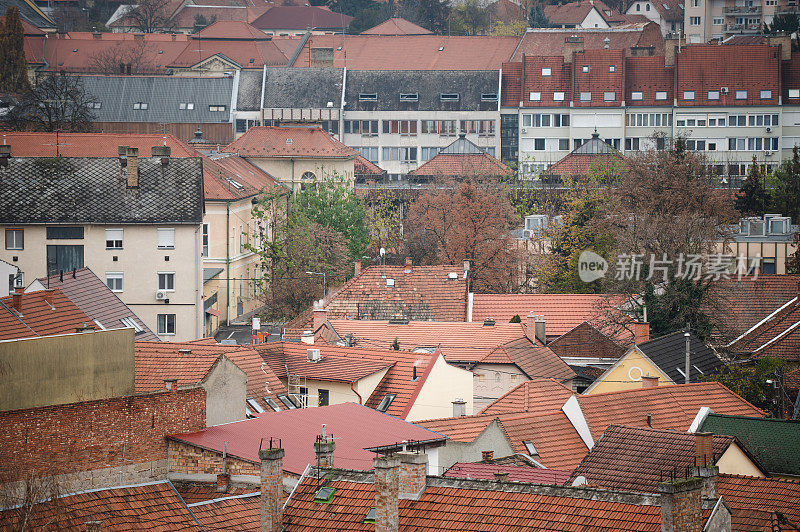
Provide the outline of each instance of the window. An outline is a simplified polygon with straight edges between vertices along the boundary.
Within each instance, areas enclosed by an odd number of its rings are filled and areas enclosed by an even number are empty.
[[[383,134],[399,134],[403,136],[417,136],[417,120],[383,120]]]
[[[438,134],[441,136],[455,136],[458,132],[458,122],[454,120],[423,120],[421,124],[421,133]]]
[[[541,92],[530,92],[529,96],[529,100],[532,101],[541,101]]]
[[[344,133],[360,134],[363,136],[377,136],[379,132],[378,120],[346,120],[344,123]]]
[[[559,151],[568,151],[569,149],[569,139],[567,138],[560,138],[559,141],[559,148],[558,146]]]
[[[46,239],[84,239],[84,227],[47,227],[46,232]]]
[[[157,228],[157,245],[158,249],[174,249],[175,245],[175,228]]]
[[[275,412],[283,410],[280,407],[272,398],[268,397],[263,397],[264,402],[268,404]]]
[[[378,99],[377,93],[359,93],[359,101],[377,101]]]
[[[84,245],[47,245],[47,263],[48,275],[53,275],[63,271],[68,271],[84,267]]]
[[[533,139],[533,150],[536,151],[544,151],[545,149],[545,139],[543,138],[537,138]]]
[[[747,94],[748,94],[746,90],[738,90],[735,92],[735,96],[736,100],[746,100],[748,96]]]
[[[588,73],[589,71],[589,66],[587,65],[583,65],[582,68],[582,72],[584,73]]]
[[[563,92],[554,92],[553,95],[553,101],[564,101],[565,97],[565,93]]]
[[[438,153],[439,149],[438,147],[421,147],[421,156],[420,161],[426,161],[432,158]]]
[[[646,9],[646,11],[650,12],[650,7],[651,7],[649,3],[645,5]],[[673,28],[674,30],[674,27]]]
[[[616,96],[615,92],[604,92],[604,101],[614,101],[616,100]]]
[[[697,16],[694,16],[690,17],[690,25],[693,26],[699,26],[701,23],[701,17]]]
[[[179,109],[182,110],[193,110],[194,108],[194,103],[179,103]]]
[[[208,224],[204,223],[202,230],[202,257],[208,257],[209,251],[209,229]]]
[[[767,100],[772,98],[772,91],[770,90],[761,90],[760,93],[760,99],[767,99]]]
[[[143,102],[137,102],[133,104],[133,109],[136,110],[145,110],[148,108],[148,104]]]
[[[106,249],[121,249],[123,246],[123,229],[105,229]]]
[[[460,97],[458,93],[444,93],[440,94],[440,100],[444,102],[445,101],[459,101]]]
[[[482,93],[481,96],[481,101],[486,102],[494,102],[498,101],[498,97],[497,93]]]
[[[631,100],[634,101],[639,101],[643,99],[643,92],[639,91],[635,91],[631,93]]]
[[[581,92],[580,95],[580,101],[591,101],[592,97],[592,96],[591,92]]]
[[[636,6],[636,12],[641,11],[641,4],[637,3]]]
[[[386,394],[379,404],[376,409],[381,412],[385,412],[389,407],[396,396],[396,394]]]
[[[158,272],[158,290],[170,291],[174,291],[175,287],[175,272]]]
[[[667,92],[665,91],[656,91],[655,96],[655,100],[660,101],[667,100]]]
[[[399,161],[407,163],[412,163],[417,161],[417,147],[384,147],[382,150],[383,161]]]
[[[626,138],[625,141],[625,148],[626,150],[637,151],[640,149],[640,138]]]
[[[5,234],[5,249],[10,250],[20,250],[24,249],[24,231],[21,229],[6,229]]]
[[[209,108],[209,112],[222,112],[226,111],[227,106],[225,105],[209,105],[208,110]]]
[[[359,147],[355,149],[360,151],[361,155],[369,161],[375,163],[377,163],[379,159],[379,147]]]
[[[420,99],[418,93],[400,93],[399,98],[401,102],[416,102]]]
[[[538,453],[535,448],[532,442],[532,441],[525,440],[523,443],[529,456],[533,456],[538,455]]]
[[[616,65],[609,65],[609,72],[611,73],[615,72],[616,67],[614,66]]]
[[[788,93],[788,97],[793,99],[800,98],[800,89],[789,89]]]
[[[106,272],[106,284],[112,292],[123,292],[123,272]]]
[[[701,0],[691,0],[690,3],[691,7],[695,8],[699,8],[701,4]]]
[[[552,74],[552,69],[548,67],[543,67],[541,70],[541,75],[544,76],[551,76]]]
[[[176,314],[157,314],[158,332],[159,335],[176,335]]]
[[[247,405],[255,411],[255,412],[260,413],[264,413],[265,409],[253,398],[247,398],[246,401]]]
[[[364,519],[365,524],[366,523],[375,523],[377,516],[375,507],[371,507],[368,511]]]
[[[695,92],[693,91],[684,91],[683,94],[683,99],[686,100],[694,100],[695,98]]]
[[[314,502],[318,502],[327,503],[331,502],[336,489],[332,487],[321,487],[315,492]]]
[[[326,389],[318,389],[318,406],[329,406],[329,396],[330,392]]]
[[[284,394],[280,394],[276,397],[286,406],[287,409],[297,409],[298,405],[292,400],[287,396]]]
[[[708,100],[719,100],[720,98],[720,92],[718,91],[708,91]]]

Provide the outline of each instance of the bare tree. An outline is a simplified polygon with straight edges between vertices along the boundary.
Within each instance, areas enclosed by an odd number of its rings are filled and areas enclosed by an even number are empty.
[[[88,131],[95,117],[91,109],[94,99],[86,91],[80,78],[56,74],[48,74],[31,90],[22,95],[19,102],[3,119],[12,130],[53,131]]]
[[[156,70],[148,55],[152,48],[145,40],[136,40],[132,41],[120,41],[113,46],[99,52],[90,57],[91,70],[95,73],[114,74],[140,74],[155,73]]]
[[[175,24],[172,18],[172,13],[168,11],[170,5],[167,0],[139,0],[135,8],[128,12],[125,17],[131,27],[143,33],[159,33],[166,32],[174,28]]]

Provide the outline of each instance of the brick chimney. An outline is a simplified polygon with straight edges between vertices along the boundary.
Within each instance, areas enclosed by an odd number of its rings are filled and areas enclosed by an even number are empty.
[[[17,287],[14,291],[12,295],[12,306],[18,313],[22,314],[22,302],[24,290],[23,288]]]
[[[634,344],[640,344],[649,341],[650,337],[650,331],[648,322],[632,322],[630,325],[634,340]]]
[[[226,493],[229,491],[230,483],[230,474],[225,473],[217,474],[216,487],[216,492],[221,493]]]
[[[151,147],[151,156],[154,157],[167,157],[167,158],[171,156],[171,147],[166,145],[157,145]]]
[[[695,432],[696,452],[696,464],[701,467],[713,465],[714,458],[713,451],[713,433],[707,432]]]
[[[642,384],[642,388],[654,388],[658,386],[659,382],[659,377],[657,376],[643,375],[641,378]]]
[[[417,500],[425,489],[428,463],[428,458],[425,453],[405,452],[395,454],[400,460],[399,485],[399,498]]]
[[[323,304],[322,300],[314,303],[313,312],[313,332],[315,332],[326,323],[327,319],[327,312]]]
[[[128,188],[138,188],[139,184],[138,152],[138,148],[132,147],[127,147],[126,152],[126,163],[127,167],[126,178]]]
[[[583,37],[575,35],[565,37],[564,50],[564,63],[572,63],[574,53],[581,52],[584,50],[584,41]]]
[[[321,436],[314,444],[314,449],[319,467],[330,468],[334,468],[334,460],[335,442]]]
[[[486,450],[482,451],[482,462],[492,463],[493,459],[493,451],[491,450]]]
[[[375,532],[397,532],[399,527],[399,479],[400,459],[389,456],[379,456],[373,459],[375,481],[375,505],[376,511]]]
[[[411,257],[410,256],[405,258],[405,267],[404,272],[407,273],[411,273],[413,269],[413,262]]]
[[[701,492],[703,481],[699,478],[692,477],[668,482],[662,482],[658,484],[658,489],[661,499],[661,532],[701,532],[703,525]]]
[[[362,267],[361,263],[361,259],[356,259],[354,262],[354,276],[358,276],[361,272],[361,267]]]
[[[495,481],[502,482],[508,482],[509,474],[508,472],[500,471],[496,471],[498,472],[494,472]]]
[[[261,532],[277,532],[282,530],[283,498],[283,480],[282,460],[285,454],[282,448],[261,449],[258,454],[261,461],[260,475],[261,479],[261,505],[260,512]]]
[[[177,391],[177,385],[178,379],[174,378],[169,378],[171,379],[164,379],[165,387],[166,390],[176,394]]]

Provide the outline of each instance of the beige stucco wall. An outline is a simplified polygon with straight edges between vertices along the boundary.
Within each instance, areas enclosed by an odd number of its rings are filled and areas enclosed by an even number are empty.
[[[301,178],[305,172],[312,172],[318,180],[325,176],[331,176],[335,173],[344,178],[350,183],[354,183],[354,158],[342,159],[265,158],[251,157],[249,161],[270,174],[284,184],[290,187],[294,184],[293,190],[299,190],[301,182],[311,182],[311,180],[302,180]]]
[[[775,274],[786,274],[786,263],[788,258],[797,251],[797,246],[792,242],[754,242],[731,242],[726,245],[722,243],[717,244],[716,249],[720,253],[741,257],[755,258],[756,257],[775,259]]]
[[[25,274],[26,284],[46,275],[47,245],[82,245],[84,249],[84,266],[88,267],[103,281],[107,272],[123,272],[123,291],[116,293],[147,325],[150,329],[157,333],[157,314],[176,314],[176,335],[160,335],[161,340],[178,341],[192,340],[202,336],[201,315],[202,275],[200,259],[201,225],[99,225],[61,224],[71,226],[82,226],[84,230],[84,239],[72,239],[46,240],[46,225],[0,226],[0,234],[4,234],[4,228],[22,228],[24,232],[24,250],[6,250],[4,246],[0,247],[0,259],[19,266]],[[175,272],[175,291],[169,293],[169,303],[156,299],[159,272]],[[157,228],[175,228],[175,249],[157,249]],[[105,229],[123,229],[123,249],[106,249]],[[18,261],[13,261],[14,256],[18,257]]]
[[[417,420],[453,417],[453,402],[457,399],[463,400],[466,404],[466,414],[470,416],[473,412],[473,373],[447,363],[443,356],[438,356],[405,420],[412,422]]]
[[[477,413],[500,397],[523,382],[530,379],[514,364],[478,364],[473,368],[472,373],[474,374],[473,381],[474,407]]]
[[[492,421],[480,435],[471,442],[459,442],[452,440],[448,440],[444,448],[439,448],[439,475],[456,462],[476,462],[482,460],[482,451],[493,451],[495,457],[501,457],[513,454],[513,450],[497,421]]]
[[[206,425],[211,426],[245,419],[247,374],[226,357],[221,356],[217,364],[213,367],[202,386],[206,391]]]
[[[0,341],[0,411],[13,410],[99,399],[134,394],[134,331],[130,328],[15,340]]]
[[[361,379],[353,385],[353,390],[349,383],[316,380],[300,378],[300,386],[307,387],[309,398],[308,406],[313,407],[318,406],[319,389],[329,390],[329,404],[331,405],[349,402],[360,403],[365,403],[387,372],[387,368]],[[288,389],[288,383],[286,379],[282,380]],[[354,388],[357,393],[353,393]]]
[[[745,475],[757,477],[764,477],[763,473],[753,463],[736,443],[732,443],[716,463],[720,473],[739,475]]]
[[[634,347],[629,350],[619,361],[588,388],[584,393],[589,394],[635,389],[642,388],[641,376],[659,376],[659,386],[674,384],[671,379],[646,358],[639,349]]]

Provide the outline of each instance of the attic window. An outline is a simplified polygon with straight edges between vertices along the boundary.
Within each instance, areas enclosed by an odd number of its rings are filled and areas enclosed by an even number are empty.
[[[136,334],[137,333],[143,332],[143,328],[140,326],[138,324],[132,316],[128,316],[120,319],[124,326],[128,328],[133,328]]]
[[[745,100],[748,98],[748,94],[746,90],[737,90],[735,94],[736,101],[737,100]]]
[[[194,108],[194,103],[186,102],[188,103],[179,103],[179,109],[182,110],[193,110]]]
[[[250,62],[251,64],[255,62],[255,59],[254,58],[250,58],[249,60],[249,64]]]
[[[582,72],[584,73],[588,73],[589,71],[589,66],[587,65],[583,65],[582,68]]]
[[[254,410],[258,413],[264,413],[265,409],[259,405],[257,401],[255,399],[251,398],[247,398],[246,403]]]
[[[226,106],[224,105],[209,105],[209,111],[212,112],[222,112],[226,111]]]
[[[529,100],[532,101],[541,101],[541,92],[530,92],[529,96]]]
[[[263,397],[263,399],[273,410],[277,412],[282,410],[278,404],[271,398],[267,397]]]
[[[541,70],[541,75],[544,76],[551,76],[552,74],[552,69],[548,67],[543,67]]]
[[[314,502],[323,503],[330,503],[336,490],[335,488],[331,487],[322,487],[315,493]]]
[[[395,285],[395,280],[392,278],[387,278],[386,281],[386,286],[389,287],[394,287]]]
[[[419,100],[419,96],[418,93],[400,93],[400,101],[403,102],[415,102]]]
[[[101,102],[92,102],[90,105],[91,108],[96,109],[100,109],[101,107]]]
[[[791,98],[800,98],[800,89],[789,89],[788,93],[788,97]]]
[[[241,190],[245,187],[242,184],[230,178],[226,178],[226,179],[230,185],[239,190]]]
[[[377,101],[378,99],[377,93],[359,93],[359,101]]]
[[[643,92],[639,91],[635,91],[631,93],[631,100],[635,101],[639,101],[643,99]]]
[[[287,138],[286,140],[286,144],[289,145],[291,145],[293,143],[293,139],[291,138]]]
[[[367,513],[364,519],[364,523],[375,523],[376,519],[376,508],[372,507]]]
[[[380,412],[385,412],[389,407],[396,396],[396,394],[386,394],[379,404],[376,409]]]
[[[133,105],[133,109],[136,110],[144,110],[148,109],[148,103],[142,102],[135,102]]]
[[[610,73],[614,73],[616,69],[615,65],[609,65],[609,71]]]
[[[481,101],[490,101],[495,102],[499,99],[497,93],[482,93],[481,96]]]
[[[441,93],[440,96],[440,100],[443,101],[459,101],[460,97],[461,96],[457,93]]]
[[[444,47],[442,46],[438,48],[438,52],[439,50],[440,52],[444,50]]]
[[[296,409],[298,405],[295,405],[293,401],[291,401],[289,397],[284,394],[280,394],[276,397],[289,409]]]
[[[655,100],[666,100],[667,98],[667,92],[665,91],[656,91],[655,96]]]
[[[523,441],[523,443],[529,456],[539,455],[533,444],[531,441],[525,440],[527,441]]]
[[[563,92],[554,92],[553,97],[553,101],[564,101],[565,97],[565,93]]]

